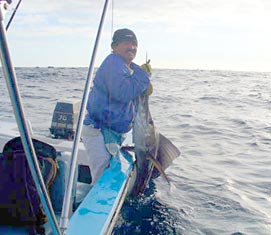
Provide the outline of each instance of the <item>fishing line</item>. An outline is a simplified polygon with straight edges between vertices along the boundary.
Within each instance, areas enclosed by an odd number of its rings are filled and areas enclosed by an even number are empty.
[[[114,20],[114,0],[112,0],[111,3],[111,35],[110,39],[112,40],[113,36]],[[111,116],[111,105],[110,105],[112,100],[112,96],[110,91],[108,91],[109,109],[109,113]],[[109,123],[110,129],[111,127],[111,120],[110,118]],[[111,72],[112,70],[112,63],[111,65]],[[112,50],[112,49],[110,45],[110,50]],[[109,44],[111,45],[111,43]]]
[[[111,11],[112,11],[111,16],[111,39],[113,37],[113,33],[114,23],[114,0],[112,0],[111,3],[111,8],[112,6]]]
[[[19,0],[12,14],[6,27],[6,31],[7,31],[16,13],[22,1],[23,0]],[[12,2],[10,1],[12,0],[8,1],[10,3]]]

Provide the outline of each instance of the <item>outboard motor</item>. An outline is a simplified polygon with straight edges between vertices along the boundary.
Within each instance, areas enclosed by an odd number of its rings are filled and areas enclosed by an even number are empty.
[[[53,138],[64,139],[72,140],[74,137],[80,109],[81,103],[81,101],[76,101],[72,102],[66,101],[68,102],[57,102],[54,111],[51,126],[49,129],[51,134]]]

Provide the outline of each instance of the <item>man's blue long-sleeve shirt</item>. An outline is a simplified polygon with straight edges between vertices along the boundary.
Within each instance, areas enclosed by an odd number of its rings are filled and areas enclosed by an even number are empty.
[[[95,128],[108,128],[120,133],[126,133],[132,128],[132,124],[137,110],[137,97],[148,88],[150,81],[147,72],[134,63],[131,63],[132,75],[123,58],[117,54],[109,54],[97,71],[96,75],[95,75],[93,87],[89,95],[87,106],[87,114],[84,123],[86,125],[93,124]]]

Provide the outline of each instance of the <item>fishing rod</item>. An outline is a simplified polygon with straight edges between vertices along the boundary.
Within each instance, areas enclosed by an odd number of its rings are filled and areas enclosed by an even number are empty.
[[[8,23],[6,27],[6,31],[7,31],[16,13],[20,5],[22,0],[19,0],[19,1],[16,6],[12,14]],[[11,3],[11,0],[8,1]]]
[[[70,167],[68,184],[65,192],[60,220],[60,227],[63,233],[68,226],[69,214],[71,203],[71,199],[72,191],[74,183],[74,179],[76,170],[77,161],[78,147],[82,130],[83,120],[85,113],[89,92],[91,85],[93,81],[94,68],[94,64],[96,56],[102,30],[108,6],[109,0],[105,0],[104,6],[96,38],[92,55],[88,71],[87,78],[84,90],[83,95],[82,101],[78,118],[78,121],[74,141],[72,151],[71,163]]]
[[[10,5],[11,1],[0,0],[0,54],[2,65],[4,75],[9,93],[15,116],[17,124],[26,156],[27,161],[29,165],[30,171],[34,181],[39,196],[42,204],[45,210],[47,216],[51,225],[52,231],[54,235],[61,235],[57,222],[51,203],[50,199],[47,192],[39,166],[37,158],[25,117],[22,104],[15,71],[14,67],[12,63],[7,41],[6,30],[4,26],[4,17],[9,3]]]

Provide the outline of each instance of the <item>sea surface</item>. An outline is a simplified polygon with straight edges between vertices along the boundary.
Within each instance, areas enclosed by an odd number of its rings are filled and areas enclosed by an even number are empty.
[[[150,108],[155,125],[160,132],[171,140],[180,149],[181,154],[166,171],[171,183],[167,184],[164,179],[159,177],[152,182],[144,197],[126,202],[121,211],[116,227],[113,232],[114,235],[217,235],[271,235],[271,73],[198,70],[176,70],[154,69],[152,79],[154,90],[150,98]],[[87,68],[38,68],[16,68],[17,75],[26,118],[31,121],[33,130],[36,134],[48,135],[53,111],[57,100],[81,100],[87,74]],[[0,118],[13,116],[4,78],[1,71],[0,78]]]

